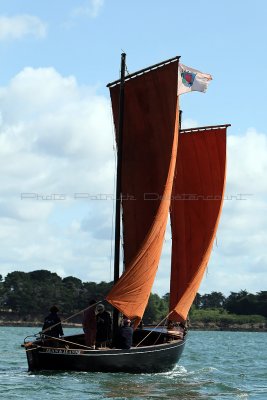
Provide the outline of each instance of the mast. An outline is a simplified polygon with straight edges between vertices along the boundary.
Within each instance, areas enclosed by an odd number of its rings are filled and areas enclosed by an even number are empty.
[[[120,267],[120,227],[121,205],[121,182],[122,160],[123,131],[124,105],[124,94],[125,72],[125,68],[126,54],[122,52],[121,57],[121,69],[120,86],[119,109],[119,122],[117,142],[117,162],[116,197],[115,220],[115,232],[114,255],[114,284],[119,280]],[[118,328],[118,321],[119,313],[115,307],[113,310],[113,340],[117,334]]]

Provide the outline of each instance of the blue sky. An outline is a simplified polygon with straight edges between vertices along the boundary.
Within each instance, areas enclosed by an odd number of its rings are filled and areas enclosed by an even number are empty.
[[[211,72],[214,78],[209,95],[199,100],[199,95],[183,98],[184,115],[192,116],[200,122],[207,123],[207,112],[203,115],[204,110],[209,109],[209,120],[215,123],[223,118],[228,119],[241,130],[251,126],[263,128],[263,116],[258,105],[263,103],[266,87],[264,72],[267,67],[265,38],[266,38],[265,14],[267,6],[264,1],[235,1],[192,1],[188,4],[178,0],[159,1],[149,0],[143,1],[137,0],[134,5],[130,2],[117,0],[89,1],[70,1],[42,2],[13,0],[12,2],[0,1],[2,16],[29,15],[36,16],[45,26],[46,32],[44,37],[37,38],[29,34],[15,40],[11,38],[1,41],[1,57],[0,82],[4,83],[23,68],[30,65],[35,68],[52,66],[64,76],[74,75],[80,84],[98,86],[98,93],[106,94],[105,84],[118,75],[119,55],[122,48],[127,54],[128,69],[132,71],[177,55],[181,55],[183,63],[195,66],[204,71]],[[96,10],[93,17],[93,2]]]
[[[0,0],[0,162],[1,166],[0,229],[1,244],[0,271],[4,276],[15,269],[27,271],[39,268],[51,269],[62,276],[75,275],[84,280],[111,280],[110,239],[112,235],[112,201],[92,200],[91,196],[100,193],[114,193],[114,172],[113,128],[107,83],[118,78],[121,50],[127,52],[127,65],[129,73],[180,54],[183,64],[212,74],[213,79],[206,94],[192,93],[181,96],[184,127],[231,123],[228,136],[228,167],[227,194],[233,198],[226,201],[218,234],[208,272],[201,287],[202,292],[220,291],[227,293],[244,289],[254,292],[266,289],[266,250],[267,207],[266,196],[267,140],[265,122],[265,113],[267,82],[266,73],[267,67],[266,44],[267,30],[265,20],[267,5],[264,0],[222,1],[137,0],[133,2],[118,0],[63,0],[40,2],[33,0]],[[154,290],[162,294],[168,291],[168,281],[164,271],[169,266],[170,235],[168,231],[158,278]],[[48,199],[50,194],[63,194],[64,199]],[[89,193],[87,199],[76,198],[75,193]],[[239,193],[244,195],[245,200],[236,200]],[[35,198],[27,198],[26,193],[35,193]]]

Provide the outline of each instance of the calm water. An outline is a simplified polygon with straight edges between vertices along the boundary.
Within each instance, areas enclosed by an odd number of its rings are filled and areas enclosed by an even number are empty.
[[[89,373],[80,372],[44,373],[33,374],[27,372],[26,356],[20,345],[26,335],[37,332],[37,328],[0,327],[0,346],[1,350],[0,367],[0,398],[5,400],[16,399],[39,400],[47,399],[52,400],[61,399],[65,400],[76,399],[80,400],[101,399],[129,399],[133,400],[142,399],[235,399],[267,399],[267,333],[207,332],[190,332],[186,348],[179,363],[173,371],[168,373],[142,375]],[[65,333],[75,333],[77,329],[65,329]]]

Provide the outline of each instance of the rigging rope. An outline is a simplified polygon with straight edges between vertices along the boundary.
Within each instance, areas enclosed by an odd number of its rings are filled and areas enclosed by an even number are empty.
[[[77,345],[84,348],[91,350],[93,349],[93,347],[84,345],[77,343],[69,341],[64,339],[51,336],[47,335],[44,336],[47,338],[49,338],[54,340],[63,342],[75,345],[77,346]],[[38,346],[37,344],[37,347],[47,347],[45,346]],[[34,349],[26,349],[26,351],[32,350]]]
[[[99,301],[76,313],[53,325],[47,328],[41,332],[37,333],[39,334],[42,333],[42,334],[50,330],[60,324],[65,322],[78,315],[94,306],[95,306],[100,303],[107,300],[99,300]]]
[[[166,320],[167,320],[167,319],[170,315],[173,312],[171,311],[163,320],[159,322],[159,324],[155,327],[141,340],[135,347],[138,347],[150,334],[156,330],[158,326]]]

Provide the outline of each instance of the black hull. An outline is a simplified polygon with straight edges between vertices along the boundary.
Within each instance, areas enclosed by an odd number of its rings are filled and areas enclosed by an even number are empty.
[[[169,371],[174,368],[182,354],[185,344],[185,340],[174,340],[170,343],[165,343],[153,346],[135,347],[128,350],[111,349],[95,350],[88,350],[39,346],[37,347],[33,344],[27,348],[27,358],[30,371],[47,370],[81,371],[94,372],[116,372],[139,373],[153,373]]]

